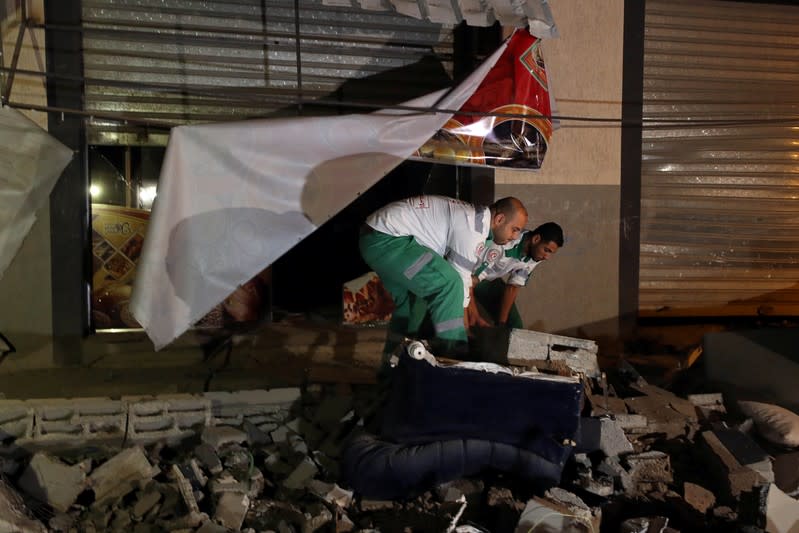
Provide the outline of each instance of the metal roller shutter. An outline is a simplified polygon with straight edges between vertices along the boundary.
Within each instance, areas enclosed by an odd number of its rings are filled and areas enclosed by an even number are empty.
[[[82,1],[85,90],[85,109],[98,115],[89,121],[90,144],[136,144],[165,142],[165,135],[151,135],[152,130],[102,119],[105,113],[119,113],[154,124],[172,125],[269,116],[298,114],[297,99],[306,101],[328,96],[342,102],[396,103],[408,97],[423,94],[446,85],[452,70],[452,29],[392,13],[367,11],[354,7],[324,6],[320,0],[301,0],[297,14],[293,0],[178,0],[166,3],[159,0],[86,0]],[[314,107],[313,114],[340,112],[348,107]],[[352,82],[369,78],[370,82],[359,85]],[[413,76],[405,70],[413,64]]]
[[[674,316],[799,315],[799,127],[799,9],[793,6],[700,0],[650,0],[646,1],[644,86],[639,307],[641,316]]]

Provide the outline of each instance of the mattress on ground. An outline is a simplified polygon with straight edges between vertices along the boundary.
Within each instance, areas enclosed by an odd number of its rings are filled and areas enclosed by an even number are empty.
[[[384,441],[371,434],[365,433],[354,437],[344,446],[342,466],[342,483],[351,488],[362,497],[373,499],[399,499],[413,496],[442,483],[477,474],[487,469],[508,472],[528,480],[535,489],[544,490],[558,484],[562,470],[560,466],[545,460],[534,453],[505,444],[473,439],[455,439],[418,445],[397,444]]]
[[[392,442],[404,444],[419,444],[456,439],[476,439],[506,444],[535,453],[546,460],[562,467],[572,450],[579,428],[583,389],[579,379],[540,374],[535,377],[526,377],[500,372],[496,373],[457,366],[435,366],[424,360],[417,360],[403,353],[397,366],[391,372],[391,389],[383,414],[381,438]]]

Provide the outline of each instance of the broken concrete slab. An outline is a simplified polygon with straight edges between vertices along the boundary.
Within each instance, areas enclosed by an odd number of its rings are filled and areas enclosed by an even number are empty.
[[[708,453],[707,455],[709,472],[715,475],[718,481],[726,490],[728,497],[737,498],[744,492],[750,491],[754,487],[766,483],[765,479],[756,471],[741,464],[734,454],[724,445],[715,432],[711,431],[706,431],[701,433],[702,440]]]
[[[240,530],[250,505],[250,498],[245,494],[233,492],[226,492],[221,494],[216,504],[214,519],[225,527],[235,530]]]
[[[507,359],[509,364],[523,366],[543,361],[560,361],[566,364],[575,372],[591,377],[596,377],[600,375],[597,357],[598,348],[595,341],[551,334],[521,329],[510,329],[507,344]]]
[[[60,511],[66,512],[86,487],[86,472],[90,467],[86,464],[68,465],[44,452],[38,452],[32,457],[17,483],[22,490],[36,499],[46,503]]]
[[[157,468],[151,465],[143,449],[139,445],[122,451],[101,465],[92,472],[89,478],[89,483],[95,494],[94,506],[103,506],[125,495],[144,484],[161,471]]]
[[[740,464],[757,472],[769,483],[774,482],[774,474],[770,456],[747,434],[734,429],[720,429],[713,431],[721,442],[733,455]]]

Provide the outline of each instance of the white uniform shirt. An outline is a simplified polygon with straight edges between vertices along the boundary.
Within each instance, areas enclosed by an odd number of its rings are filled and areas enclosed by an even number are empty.
[[[479,281],[503,278],[508,285],[526,286],[534,268],[541,262],[537,262],[531,257],[527,256],[522,243],[530,231],[523,232],[519,238],[503,245],[488,242],[482,260],[482,264],[475,270]]]
[[[367,217],[366,224],[378,231],[393,236],[413,236],[417,242],[447,259],[463,280],[464,290],[464,307],[468,306],[470,299],[471,275],[485,249],[485,242],[490,232],[490,210],[486,207],[478,207],[462,201],[442,196],[418,196],[391,203]]]

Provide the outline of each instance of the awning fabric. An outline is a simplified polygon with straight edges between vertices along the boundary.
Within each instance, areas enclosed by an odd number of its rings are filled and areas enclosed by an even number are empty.
[[[72,151],[20,112],[4,105],[0,110],[0,279],[15,256],[36,219],[36,212],[44,206],[60,175],[72,158]]]
[[[369,114],[332,117],[307,117],[182,126],[172,129],[160,177],[158,192],[138,268],[130,308],[137,321],[142,325],[158,350],[167,345],[242,284],[280,257],[414,152],[450,119],[450,114],[383,110]],[[456,109],[465,103],[506,48],[505,43],[458,87],[448,91],[439,91],[405,103],[410,106]],[[325,258],[320,258],[319,271],[323,270]]]

